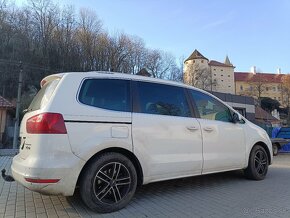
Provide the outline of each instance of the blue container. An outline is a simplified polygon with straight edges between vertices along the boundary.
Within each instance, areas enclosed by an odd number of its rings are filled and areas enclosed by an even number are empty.
[[[272,131],[272,138],[279,138],[290,139],[290,127],[283,127],[281,128],[274,128]],[[290,152],[290,143],[289,143],[285,145],[280,149],[280,152]]]
[[[287,144],[281,147],[283,148],[280,149],[280,153],[281,152],[287,153],[290,152],[290,143]]]

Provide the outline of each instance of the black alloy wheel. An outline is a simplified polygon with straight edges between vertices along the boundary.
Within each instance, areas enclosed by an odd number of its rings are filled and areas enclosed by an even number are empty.
[[[265,149],[260,145],[255,145],[252,149],[250,153],[248,164],[247,168],[244,171],[246,178],[254,180],[262,180],[265,178],[268,171],[269,161],[268,155]]]
[[[255,165],[254,163],[255,167],[256,173],[261,176],[263,176],[267,170],[267,166],[268,164],[267,159],[267,155],[264,151],[260,149],[256,151],[254,161],[255,159]]]
[[[122,154],[114,152],[108,152],[94,157],[85,168],[83,173],[81,174],[80,183],[80,194],[83,201],[89,208],[97,212],[102,213],[107,213],[119,210],[126,206],[132,198],[135,192],[137,185],[137,175],[136,170],[132,162],[127,157]]]
[[[116,162],[110,162],[102,167],[97,173],[94,179],[94,183],[93,187],[94,193],[97,199],[103,203],[112,204],[116,203],[122,200],[128,193],[130,189],[131,183],[131,177],[128,169],[122,163]]]

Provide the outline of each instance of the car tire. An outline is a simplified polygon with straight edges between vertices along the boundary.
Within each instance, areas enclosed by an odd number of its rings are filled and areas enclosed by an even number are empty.
[[[121,209],[125,207],[130,201],[134,194],[136,190],[137,184],[137,174],[134,166],[130,160],[125,156],[119,153],[112,152],[108,152],[97,156],[93,159],[85,169],[84,173],[82,173],[80,183],[80,194],[83,201],[89,208],[97,212],[102,213],[107,213],[116,211]]]
[[[277,156],[278,154],[278,152],[279,148],[277,144],[273,144],[272,147],[273,152],[273,156]]]
[[[266,175],[268,170],[269,162],[267,153],[263,147],[259,145],[255,145],[250,153],[248,164],[248,166],[244,171],[246,178],[254,180],[262,180],[264,179]]]

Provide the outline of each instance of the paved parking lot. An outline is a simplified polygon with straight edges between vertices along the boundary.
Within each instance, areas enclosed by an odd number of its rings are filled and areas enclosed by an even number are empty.
[[[138,190],[132,202],[124,209],[114,213],[102,215],[94,213],[85,207],[80,200],[78,192],[72,197],[67,198],[60,196],[45,196],[30,191],[15,182],[9,183],[0,179],[0,217],[110,217],[218,217],[290,217],[290,154],[282,154],[274,158],[274,164],[270,167],[268,175],[266,179],[262,181],[255,181],[245,180],[241,172],[233,172],[202,176],[156,183],[144,186]],[[9,171],[12,158],[3,155],[0,159],[0,169],[5,168]]]

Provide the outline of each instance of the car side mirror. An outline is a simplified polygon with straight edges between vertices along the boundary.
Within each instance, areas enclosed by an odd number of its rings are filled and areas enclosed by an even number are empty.
[[[239,115],[237,113],[233,113],[232,117],[232,121],[233,123],[237,123],[241,121],[239,120],[241,120]]]

